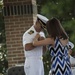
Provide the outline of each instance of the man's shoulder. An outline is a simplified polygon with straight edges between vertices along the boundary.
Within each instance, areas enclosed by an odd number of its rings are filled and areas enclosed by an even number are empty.
[[[25,32],[23,35],[25,35],[29,34],[30,35],[34,33],[33,26],[26,31]]]

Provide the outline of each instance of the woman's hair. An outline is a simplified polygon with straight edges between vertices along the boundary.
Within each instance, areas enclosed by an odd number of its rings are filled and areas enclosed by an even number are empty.
[[[53,18],[47,22],[47,29],[48,33],[50,36],[51,37],[55,39],[57,37],[65,39],[68,39],[68,36],[65,31],[61,25],[60,21],[56,18]]]

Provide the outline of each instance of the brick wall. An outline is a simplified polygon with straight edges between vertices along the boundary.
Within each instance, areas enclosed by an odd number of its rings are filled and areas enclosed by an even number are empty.
[[[4,0],[4,7],[3,11],[5,24],[6,36],[6,42],[8,53],[8,58],[7,56],[8,60],[8,66],[10,67],[15,65],[18,64],[24,63],[24,58],[25,60],[24,53],[22,43],[22,38],[23,34],[34,22],[36,13],[37,13],[36,1],[34,0]]]

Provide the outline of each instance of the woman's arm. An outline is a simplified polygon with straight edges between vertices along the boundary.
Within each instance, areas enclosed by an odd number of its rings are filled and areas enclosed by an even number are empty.
[[[51,38],[45,38],[44,40],[40,40],[39,42],[38,38],[35,38],[33,42],[33,45],[36,46],[45,46],[43,45],[53,44],[54,42],[55,41]]]

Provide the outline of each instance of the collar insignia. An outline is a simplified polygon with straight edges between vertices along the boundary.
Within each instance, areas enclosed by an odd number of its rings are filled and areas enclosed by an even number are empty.
[[[32,31],[31,29],[28,33],[29,35],[30,33],[30,35],[34,33],[33,29]]]

